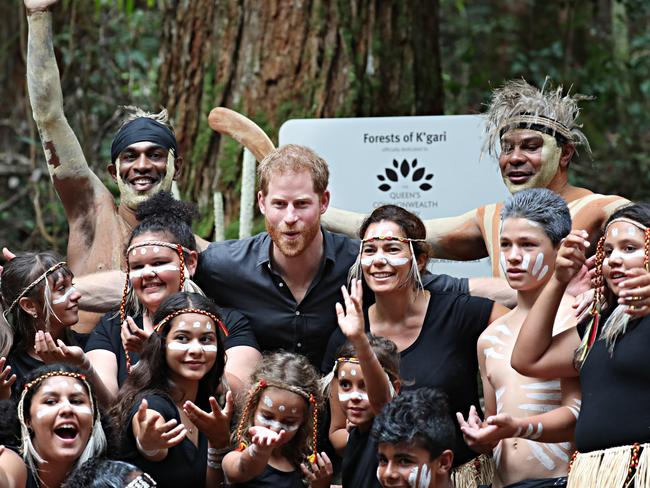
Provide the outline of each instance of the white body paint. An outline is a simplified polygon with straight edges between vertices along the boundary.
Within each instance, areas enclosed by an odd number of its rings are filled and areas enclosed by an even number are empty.
[[[183,351],[187,351],[194,347],[192,343],[186,343],[170,342],[166,347],[171,350]],[[198,346],[205,352],[212,352],[216,353],[218,348],[217,349],[217,345],[211,344],[206,344]]]
[[[286,408],[284,405],[280,405],[278,408],[278,410],[281,412],[283,412],[287,409]]]
[[[501,354],[496,352],[494,348],[491,347],[484,350],[484,355],[485,353],[486,358],[503,359],[505,357]]]
[[[341,402],[346,402],[352,400],[359,400],[364,401],[362,400],[368,401],[368,397],[367,393],[359,392],[347,392],[343,393],[339,393],[338,395],[340,403]]]
[[[521,265],[524,270],[528,271],[530,264],[530,254],[526,253],[525,253],[522,260],[522,264]]]
[[[262,415],[258,414],[256,417],[256,420],[259,425],[266,427],[270,429],[284,430],[287,432],[294,432],[299,428],[299,424],[290,426],[278,421],[266,419]]]
[[[273,403],[272,399],[266,395],[263,398],[263,402],[267,407],[272,408],[274,404]]]
[[[69,297],[72,293],[76,292],[76,290],[74,286],[69,287],[62,296],[54,300],[52,300],[52,304],[57,304],[64,303]]]
[[[498,332],[502,333],[502,334],[510,337],[513,335],[507,325],[503,324],[500,324],[495,326],[495,330]]]
[[[367,267],[371,266],[375,262],[381,262],[381,261],[394,267],[398,266],[402,266],[406,264],[410,261],[410,258],[404,257],[392,257],[381,255],[375,255],[377,256],[365,257],[361,258],[361,264]]]
[[[179,271],[180,269],[177,265],[171,264],[163,264],[165,265],[153,266],[146,266],[143,268],[136,270],[129,270],[129,276],[130,280],[142,278],[146,274],[159,274],[166,271]],[[145,250],[145,247],[140,249]]]
[[[92,416],[92,411],[89,406],[85,405],[72,405],[66,400],[58,403],[54,405],[39,405],[36,411],[36,417],[39,419],[59,411],[60,410],[65,407],[69,408],[78,415],[88,415]]]

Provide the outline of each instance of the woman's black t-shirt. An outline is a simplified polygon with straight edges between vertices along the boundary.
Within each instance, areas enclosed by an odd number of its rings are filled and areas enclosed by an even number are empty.
[[[121,338],[121,326],[119,313],[109,312],[103,316],[91,334],[86,345],[85,352],[96,350],[106,350],[115,354],[117,358],[118,374],[118,384],[121,388],[128,375],[126,364],[126,357]],[[226,350],[236,346],[249,346],[259,350],[256,339],[247,319],[239,312],[233,309],[223,307],[219,309],[222,320],[228,331],[229,335],[225,337],[219,328],[220,333]],[[134,322],[139,328],[144,329],[142,314],[133,317]],[[133,366],[139,361],[139,354],[131,352],[130,357]]]
[[[364,433],[356,427],[351,429],[344,453],[342,463],[342,486],[345,488],[382,488],[377,478],[378,459],[377,454],[377,443],[374,437],[370,435],[370,428]]]
[[[135,465],[153,477],[159,488],[177,488],[187,486],[204,487],[206,478],[208,440],[199,430],[198,443],[198,448],[186,436],[181,443],[169,449],[166,457],[161,461],[151,461],[142,456],[137,448],[132,428],[130,428],[132,420],[140,405],[140,401],[132,407],[128,420],[127,434],[123,440],[123,448],[126,461]],[[181,424],[181,419],[177,408],[170,398],[160,395],[144,395],[148,403],[148,408],[157,411],[167,421],[174,419]]]
[[[617,338],[612,356],[604,339],[598,339],[593,345],[580,371],[580,381],[582,393],[582,406],[577,422],[575,435],[578,452],[587,452],[619,446],[650,442],[650,355],[648,351],[650,344],[650,316],[629,323],[626,332]],[[581,337],[585,334],[586,323],[578,325],[578,332]]]
[[[305,488],[305,485],[302,480],[302,473],[296,470],[289,472],[281,471],[267,464],[265,469],[261,475],[247,482],[232,484],[226,484],[227,487],[232,488]]]
[[[458,466],[477,456],[464,442],[455,418],[455,411],[467,414],[472,404],[480,411],[478,388],[478,367],[476,344],[479,336],[488,324],[493,304],[491,300],[453,292],[432,292],[422,329],[414,343],[400,353],[400,375],[402,382],[402,390],[416,389],[424,386],[438,388],[448,395],[451,415],[456,425],[456,447],[454,451],[454,466]],[[323,373],[331,371],[334,365],[337,350],[346,340],[343,333],[338,328],[330,338],[322,367]],[[370,331],[368,315],[364,310],[366,331]]]

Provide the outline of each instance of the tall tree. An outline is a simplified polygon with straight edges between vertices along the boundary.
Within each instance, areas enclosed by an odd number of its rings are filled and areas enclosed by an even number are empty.
[[[161,102],[167,106],[174,119],[181,152],[188,163],[180,184],[185,197],[196,200],[205,214],[209,213],[211,193],[218,188],[226,194],[226,220],[235,220],[238,210],[238,187],[240,168],[240,149],[234,141],[223,140],[207,126],[207,115],[213,106],[227,106],[252,118],[274,138],[283,122],[295,117],[326,117],[441,114],[443,102],[438,35],[438,1],[322,0],[165,0],[162,51],[163,58],[158,83]],[[199,232],[208,233],[213,219],[207,217]]]

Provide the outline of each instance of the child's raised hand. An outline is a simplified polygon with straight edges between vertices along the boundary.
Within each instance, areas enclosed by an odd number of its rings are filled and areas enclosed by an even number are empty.
[[[572,230],[570,234],[563,240],[556,259],[555,275],[556,279],[562,283],[568,284],[581,270],[586,261],[585,251],[591,244],[587,241],[588,233],[583,230]]]
[[[179,424],[175,418],[165,422],[162,416],[158,412],[148,410],[148,403],[144,398],[139,407],[135,417],[135,421],[138,426],[138,432],[136,439],[140,452],[148,457],[153,457],[161,450],[170,448],[180,444],[185,437],[187,432],[183,424]]]
[[[0,400],[8,400],[11,396],[11,387],[18,377],[14,374],[11,374],[11,366],[6,365],[6,357],[0,357]]]
[[[56,343],[49,332],[38,331],[35,336],[34,348],[36,353],[44,363],[51,363],[62,362],[77,366],[84,367],[86,364],[86,357],[83,349],[77,346],[67,346],[63,341],[59,340]]]
[[[216,399],[212,397],[209,398],[211,408],[211,412],[206,412],[189,400],[183,404],[183,409],[187,416],[196,426],[200,431],[204,433],[213,446],[227,446],[229,441],[230,433],[230,422],[233,411],[233,404],[232,395],[229,390],[226,394],[226,403],[223,410],[219,407]]]
[[[305,476],[310,483],[311,488],[329,488],[333,472],[333,467],[329,458],[325,452],[318,453],[314,463],[302,463],[301,468]]]
[[[137,326],[131,317],[127,316],[121,327],[121,336],[122,342],[126,351],[140,354],[144,345],[150,334]]]
[[[345,310],[340,303],[336,303],[337,320],[340,328],[347,338],[351,340],[365,335],[364,324],[364,319],[362,307],[362,285],[360,280],[352,279],[351,284],[351,290],[349,294],[345,286],[343,286],[341,288],[345,303]]]
[[[456,417],[460,426],[461,431],[465,440],[469,447],[478,452],[482,452],[487,453],[492,451],[498,441],[492,442],[486,438],[496,429],[496,427],[484,425],[478,414],[476,408],[472,405],[466,421],[461,411],[456,413]]]
[[[266,451],[271,450],[285,438],[287,434],[285,430],[283,429],[276,433],[275,431],[262,426],[252,426],[249,430],[251,437],[252,443],[258,448]]]

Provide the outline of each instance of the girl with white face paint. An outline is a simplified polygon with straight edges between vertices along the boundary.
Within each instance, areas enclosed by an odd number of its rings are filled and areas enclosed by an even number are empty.
[[[512,365],[523,374],[545,377],[558,372],[566,376],[579,376],[583,400],[575,431],[577,454],[572,464],[567,487],[595,486],[610,488],[625,486],[645,486],[650,478],[650,436],[648,432],[650,396],[647,389],[647,372],[650,367],[647,350],[650,339],[647,296],[623,295],[630,281],[648,275],[650,242],[650,204],[632,204],[614,212],[608,221],[595,253],[595,299],[591,309],[576,328],[558,336],[551,335],[552,317],[568,284],[584,265],[589,236],[583,231],[573,231],[564,241],[559,251],[553,276],[533,307],[522,328],[512,358]]]
[[[46,363],[57,362],[64,362],[90,370],[92,366],[86,361],[83,351],[79,346],[83,342],[83,337],[75,333],[71,328],[78,323],[78,302],[81,296],[74,287],[73,274],[65,262],[52,252],[20,254],[5,264],[0,278],[4,312],[0,320],[0,331],[7,334],[0,342],[3,342],[1,355],[6,357],[0,358],[0,399],[10,398],[12,386],[32,370]]]
[[[265,486],[284,488],[301,488],[307,485],[318,488],[329,488],[333,469],[330,460],[324,452],[318,453],[316,443],[318,411],[321,401],[317,373],[305,357],[289,353],[275,353],[265,356],[253,374],[254,383],[241,410],[241,415],[235,435],[238,449],[227,454],[223,461],[224,473],[229,486],[235,488]]]
[[[220,463],[225,449],[229,444],[229,424],[232,411],[232,397],[229,391],[226,395],[226,406],[221,410],[214,396],[223,374],[225,359],[223,339],[227,331],[220,318],[218,309],[210,300],[199,294],[180,292],[169,297],[160,306],[154,316],[155,330],[145,343],[138,367],[134,369],[121,389],[114,412],[117,425],[121,426],[125,448],[132,456],[129,461],[148,473],[158,482],[158,486],[211,486],[223,482]],[[186,462],[187,458],[196,460],[194,464]]]
[[[102,455],[106,449],[106,440],[102,427],[97,402],[92,389],[81,370],[64,364],[54,364],[38,368],[26,376],[18,404],[17,410],[21,433],[21,448],[23,462],[5,454],[0,459],[0,469],[11,478],[26,468],[27,480],[19,484],[10,484],[19,480],[13,479],[5,486],[45,486],[53,488],[60,488],[68,476],[74,469],[90,459]]]
[[[336,306],[339,326],[348,341],[337,351],[337,359],[333,372],[333,382],[330,390],[331,408],[343,408],[348,424],[349,436],[343,456],[342,473],[343,486],[352,486],[362,488],[372,488],[380,486],[374,474],[377,469],[377,445],[369,435],[375,417],[393,397],[399,388],[399,354],[393,341],[378,337],[368,338],[365,331],[362,304],[362,283],[353,278],[350,294],[344,286],[342,290],[345,303],[345,308],[338,302]]]

